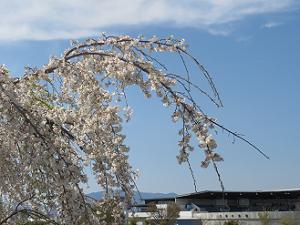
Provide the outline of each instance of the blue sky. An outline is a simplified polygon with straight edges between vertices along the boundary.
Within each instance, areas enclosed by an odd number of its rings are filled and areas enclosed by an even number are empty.
[[[253,0],[237,1],[231,0],[199,1],[193,0],[179,1],[165,0],[148,2],[142,0],[122,1],[106,1],[86,0],[84,5],[79,1],[43,1],[27,0],[21,5],[16,1],[4,1],[0,3],[1,20],[0,25],[0,63],[7,65],[11,72],[17,76],[22,75],[24,65],[39,66],[47,62],[49,55],[60,55],[69,44],[68,40],[97,35],[104,31],[110,34],[128,34],[134,36],[142,34],[148,37],[154,34],[160,37],[172,35],[179,38],[185,38],[189,44],[191,53],[199,59],[213,76],[225,107],[219,110],[203,98],[198,99],[209,114],[217,118],[220,123],[233,130],[244,134],[272,158],[267,161],[244,143],[237,141],[232,145],[232,138],[221,132],[216,135],[219,151],[226,160],[218,165],[227,190],[247,190],[287,188],[300,187],[299,173],[300,169],[300,131],[300,103],[300,71],[299,67],[300,51],[300,8],[296,1],[288,0]],[[171,122],[170,111],[161,106],[160,102],[154,99],[146,100],[136,89],[128,91],[129,102],[135,110],[132,121],[125,125],[126,141],[131,148],[130,159],[133,166],[142,170],[138,185],[141,191],[185,193],[193,191],[193,183],[186,165],[178,165],[176,159],[178,151],[176,126]],[[196,148],[191,159],[198,185],[198,190],[211,189],[220,189],[216,175],[211,167],[204,169],[200,168],[200,163],[203,158],[202,152]],[[171,60],[167,59],[171,70],[180,70]],[[97,191],[96,186],[92,180],[88,191]]]

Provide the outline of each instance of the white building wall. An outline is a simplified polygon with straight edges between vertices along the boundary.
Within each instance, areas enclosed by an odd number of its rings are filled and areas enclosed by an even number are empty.
[[[211,213],[199,212],[185,211],[181,211],[178,220],[178,225],[224,225],[224,222],[230,220],[238,220],[240,225],[261,225],[259,218],[259,213],[263,212],[225,212]],[[294,212],[290,211],[286,212],[280,212],[270,211],[268,212],[270,220],[270,225],[282,225],[280,222],[282,218],[287,217],[292,218],[296,224],[292,225],[300,225],[300,211]],[[150,217],[150,213],[134,213],[134,217],[142,218],[145,219]],[[132,217],[133,215],[129,216]]]
[[[259,212],[221,212],[216,213],[190,212],[180,212],[180,216],[178,219],[178,225],[184,224],[188,224],[186,220],[188,219],[188,213],[190,213],[190,220],[198,220],[200,225],[223,225],[225,221],[232,220],[238,220],[240,225],[261,225],[259,218]],[[277,212],[271,211],[267,212],[269,216],[270,220],[270,225],[281,225],[280,221],[282,218],[287,217],[291,218],[296,223],[293,225],[300,225],[300,212]],[[180,220],[184,220],[184,223],[180,223]]]

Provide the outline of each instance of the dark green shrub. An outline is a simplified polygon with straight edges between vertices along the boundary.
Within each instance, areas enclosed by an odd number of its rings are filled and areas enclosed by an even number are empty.
[[[239,225],[239,222],[236,220],[231,220],[224,222],[224,225]]]

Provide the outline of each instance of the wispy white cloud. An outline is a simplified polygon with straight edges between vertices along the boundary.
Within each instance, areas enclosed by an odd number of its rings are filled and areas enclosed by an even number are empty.
[[[205,30],[213,34],[222,35],[228,35],[231,31],[228,25],[236,21],[244,20],[247,17],[260,14],[280,12],[291,9],[296,4],[294,0],[180,0],[101,0],[21,0],[0,0],[0,40],[22,40],[26,39],[33,40],[61,39],[66,38],[76,38],[95,35],[100,31],[110,29],[111,27],[124,26],[158,24],[162,23],[174,26],[197,27]]]
[[[283,23],[282,22],[278,22],[270,21],[271,22],[266,22],[268,23],[263,24],[262,28],[266,28],[269,29],[283,25]]]
[[[246,36],[241,36],[237,38],[236,39],[237,42],[242,43],[247,43],[251,41],[253,39],[253,35],[250,35]]]

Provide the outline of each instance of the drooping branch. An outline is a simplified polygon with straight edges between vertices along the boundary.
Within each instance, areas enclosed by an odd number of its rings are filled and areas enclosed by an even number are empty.
[[[122,207],[120,203],[120,189],[125,192],[126,204],[130,205],[135,184],[134,173],[128,161],[128,147],[124,143],[125,136],[122,132],[122,121],[129,121],[132,113],[127,100],[125,89],[133,85],[138,87],[149,98],[154,92],[165,107],[175,107],[172,117],[173,122],[181,120],[183,125],[179,132],[180,137],[178,161],[187,163],[193,180],[195,192],[197,189],[195,175],[189,160],[190,152],[194,149],[191,143],[191,138],[196,137],[200,148],[204,152],[203,168],[212,163],[223,191],[224,187],[216,162],[224,160],[216,151],[217,145],[211,131],[218,127],[248,144],[264,156],[268,158],[259,148],[239,134],[228,129],[206,114],[203,106],[195,98],[194,92],[205,96],[219,108],[223,105],[211,76],[199,61],[186,50],[186,45],[183,41],[172,38],[158,39],[154,37],[147,40],[140,38],[105,36],[98,40],[91,39],[72,47],[59,58],[53,58],[41,69],[28,69],[24,76],[16,79],[10,76],[8,71],[4,67],[0,68],[0,144],[0,158],[5,166],[0,169],[7,172],[8,167],[17,172],[10,177],[0,174],[0,178],[11,184],[10,188],[0,184],[0,192],[6,194],[13,200],[20,199],[33,190],[37,193],[35,199],[29,199],[30,204],[39,207],[42,202],[58,211],[54,221],[64,224],[79,224],[83,221],[89,225],[113,223],[121,225],[124,221],[122,215]],[[84,169],[86,165],[90,165],[100,187],[106,190],[104,202],[91,204],[85,197],[80,185],[87,183],[87,175]],[[158,58],[159,52],[178,54],[186,75],[170,72],[168,66]],[[207,88],[202,88],[202,84],[194,83],[188,60],[196,66],[198,74],[203,75]],[[51,191],[51,199],[47,193]],[[106,218],[108,211],[111,215]],[[12,214],[10,218],[19,213]]]
[[[42,213],[32,209],[24,207],[20,209],[23,205],[25,203],[29,201],[35,197],[35,196],[33,193],[32,195],[17,203],[17,204],[14,210],[6,217],[0,221],[0,225],[5,224],[14,217],[18,215],[19,214],[26,214],[29,216],[35,217],[43,220],[49,223],[49,224],[60,225],[59,223],[52,219]]]

